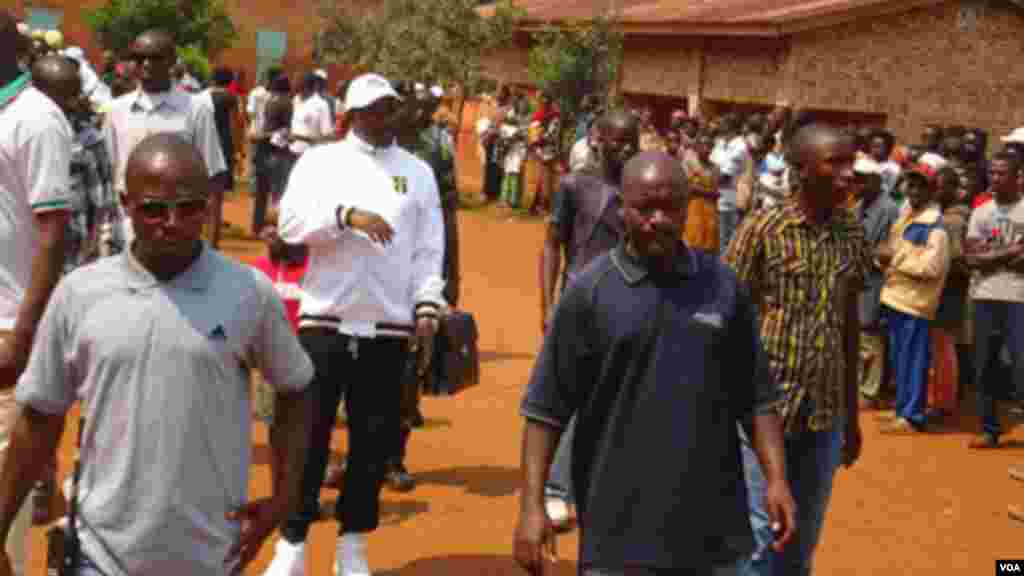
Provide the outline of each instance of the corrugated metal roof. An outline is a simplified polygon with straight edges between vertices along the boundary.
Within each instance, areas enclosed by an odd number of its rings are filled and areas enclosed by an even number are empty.
[[[840,13],[865,7],[896,4],[895,0],[730,0],[670,1],[648,2],[641,6],[630,7],[623,10],[622,19],[626,21],[644,21],[654,23],[675,22],[729,24],[783,24],[792,20]]]
[[[601,12],[613,8],[620,14],[619,19],[628,26],[645,26],[685,25],[691,32],[693,27],[712,26],[721,31],[734,26],[774,28],[794,23],[840,16],[858,11],[875,9],[890,11],[938,2],[920,0],[714,0],[517,0],[516,4],[527,12],[526,22],[531,24],[588,19]]]

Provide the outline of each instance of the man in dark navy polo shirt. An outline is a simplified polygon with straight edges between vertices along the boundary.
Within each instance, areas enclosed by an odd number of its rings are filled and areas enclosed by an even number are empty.
[[[634,156],[622,174],[626,242],[598,258],[569,285],[555,311],[521,409],[526,420],[522,459],[524,483],[515,543],[515,559],[532,574],[544,573],[545,549],[553,543],[551,526],[544,509],[544,483],[556,444],[572,415],[577,415],[572,467],[581,530],[580,563],[582,575],[600,575],[680,573],[717,576],[736,573],[739,561],[753,549],[737,422],[743,423],[770,478],[764,497],[781,547],[791,538],[795,508],[786,479],[780,420],[775,409],[780,396],[768,373],[767,361],[759,340],[755,307],[733,273],[712,255],[686,247],[680,240],[688,198],[685,176],[678,162],[659,151]]]

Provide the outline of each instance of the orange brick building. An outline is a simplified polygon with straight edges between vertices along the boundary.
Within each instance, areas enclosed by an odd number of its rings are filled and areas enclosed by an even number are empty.
[[[995,138],[1024,123],[1024,106],[1019,105],[1024,89],[1024,68],[1019,63],[1024,50],[1024,2],[1017,0],[721,0],[698,2],[677,0],[619,0],[622,27],[626,35],[619,88],[627,97],[665,99],[697,109],[768,108],[783,100],[798,108],[817,110],[827,116],[889,127],[901,138],[915,143],[925,124],[980,126]],[[523,27],[527,31],[544,23],[587,20],[601,2],[590,0],[519,0],[528,15]],[[490,68],[497,79],[514,84],[530,83],[526,71],[528,40],[524,38],[495,57]]]
[[[316,11],[318,2],[314,0],[277,1],[273,0],[228,0],[227,4],[240,37],[233,47],[216,57],[216,62],[245,72],[247,83],[251,84],[259,72],[271,65],[281,65],[292,74],[310,69],[313,65],[314,40],[319,24]],[[0,0],[0,6],[12,7],[33,27],[49,29],[58,28],[65,34],[65,44],[83,46],[93,63],[101,62],[102,49],[82,19],[83,10],[105,4],[105,0]],[[344,71],[335,66],[324,66],[328,70],[332,81],[340,79]]]

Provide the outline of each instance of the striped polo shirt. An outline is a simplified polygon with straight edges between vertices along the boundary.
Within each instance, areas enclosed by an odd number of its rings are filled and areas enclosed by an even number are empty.
[[[0,89],[0,246],[4,246],[0,253],[0,330],[12,330],[18,310],[30,280],[32,261],[39,249],[34,220],[34,214],[55,210],[70,210],[72,203],[72,192],[70,184],[70,163],[73,133],[64,115],[55,103],[31,85],[27,74]]]

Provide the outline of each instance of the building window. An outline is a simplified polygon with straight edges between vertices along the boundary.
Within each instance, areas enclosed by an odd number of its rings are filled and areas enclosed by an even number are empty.
[[[60,28],[63,15],[63,10],[57,9],[35,8],[29,8],[27,11],[27,18],[26,23],[30,28],[40,30],[55,30]]]
[[[284,58],[287,48],[287,34],[284,32],[269,30],[258,30],[256,34],[257,46],[257,72],[258,78],[263,78],[266,70],[271,67],[280,65]]]

